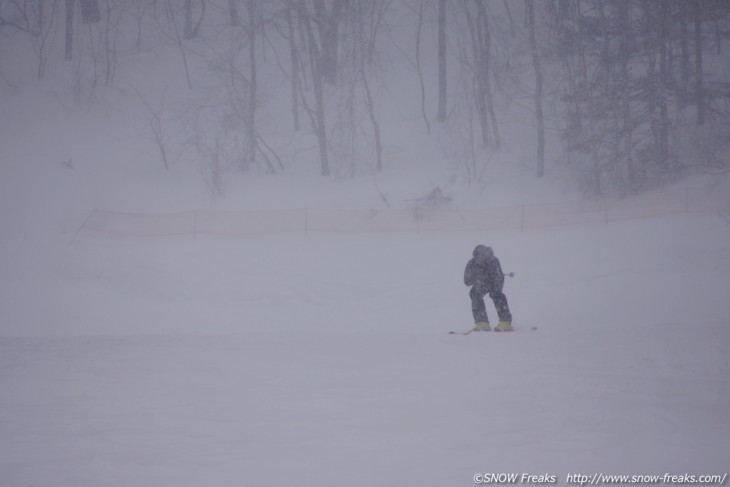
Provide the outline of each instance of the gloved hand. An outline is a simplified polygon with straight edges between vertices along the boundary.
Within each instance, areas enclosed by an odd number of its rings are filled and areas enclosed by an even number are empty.
[[[489,286],[484,282],[480,280],[476,281],[473,287],[476,292],[480,294],[487,294],[489,291]]]

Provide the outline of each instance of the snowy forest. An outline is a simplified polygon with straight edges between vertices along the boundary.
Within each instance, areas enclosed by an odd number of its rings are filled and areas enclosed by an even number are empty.
[[[730,169],[730,3],[723,0],[489,0],[1,0],[0,5],[0,40],[25,48],[23,62],[0,65],[0,82],[11,89],[33,70],[37,79],[63,80],[54,89],[59,97],[76,105],[137,103],[145,107],[148,137],[165,169],[184,158],[204,164],[206,180],[213,192],[223,193],[228,175],[241,172],[276,173],[292,167],[303,147],[310,147],[320,175],[344,178],[381,172],[390,163],[387,105],[399,102],[399,88],[418,101],[407,108],[426,136],[436,139],[449,159],[459,161],[461,178],[466,184],[481,177],[489,156],[515,143],[504,128],[513,122],[521,126],[519,144],[530,148],[530,171],[539,179],[548,171],[570,174],[587,194],[628,196],[698,172],[726,175]],[[156,62],[169,67],[164,78],[148,76]]]

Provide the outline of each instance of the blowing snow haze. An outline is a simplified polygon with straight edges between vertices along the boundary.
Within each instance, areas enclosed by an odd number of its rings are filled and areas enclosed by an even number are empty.
[[[562,486],[580,479],[698,479],[719,486],[727,474],[730,431],[730,322],[730,193],[726,179],[730,171],[730,3],[719,1],[603,1],[89,0],[5,0],[0,9],[0,485],[16,487],[279,485],[284,481],[313,486],[467,486],[488,479],[541,479]],[[463,268],[479,243],[492,248],[501,262],[515,333],[448,334],[475,326]],[[500,316],[488,298],[488,317]]]

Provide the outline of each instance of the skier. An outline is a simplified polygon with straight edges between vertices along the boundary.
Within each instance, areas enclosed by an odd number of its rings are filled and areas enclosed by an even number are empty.
[[[473,258],[468,261],[464,275],[464,284],[471,287],[470,294],[472,311],[475,323],[474,331],[491,331],[483,297],[488,294],[493,301],[498,314],[499,323],[494,330],[500,332],[513,331],[511,315],[506,296],[502,291],[505,277],[499,261],[495,256],[491,247],[480,244],[473,251]]]

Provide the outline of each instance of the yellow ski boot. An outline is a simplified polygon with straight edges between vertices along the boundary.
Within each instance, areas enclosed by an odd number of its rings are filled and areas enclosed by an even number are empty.
[[[514,331],[514,329],[509,321],[500,321],[498,325],[496,326],[494,331],[497,332],[509,332]]]
[[[489,322],[479,322],[477,323],[476,323],[473,329],[473,331],[491,331],[491,328]]]

